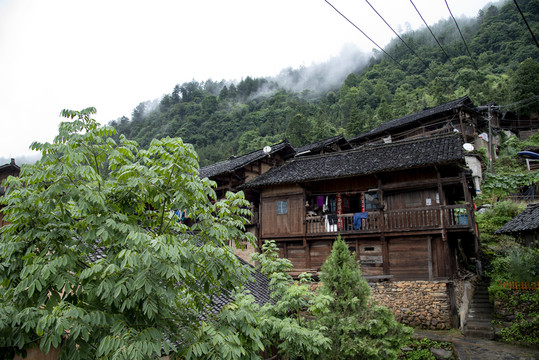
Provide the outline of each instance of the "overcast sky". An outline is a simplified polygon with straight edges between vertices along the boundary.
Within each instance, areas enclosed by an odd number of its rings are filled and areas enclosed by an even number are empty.
[[[90,106],[97,107],[96,119],[103,125],[124,115],[130,118],[133,108],[141,102],[158,98],[172,91],[175,84],[193,80],[240,80],[248,76],[260,77],[277,75],[283,68],[304,66],[325,61],[339,54],[344,45],[352,44],[369,53],[375,46],[322,0],[81,0],[0,0],[0,163],[13,156],[19,164],[32,154],[28,148],[33,141],[53,141],[60,120],[59,113],[64,108],[78,110]],[[364,0],[330,0],[330,2],[381,46],[385,46],[395,36]],[[409,0],[371,0],[369,1],[398,33],[424,26]],[[429,25],[450,17],[444,0],[413,0]],[[484,0],[447,0],[455,16],[473,17],[490,1]]]

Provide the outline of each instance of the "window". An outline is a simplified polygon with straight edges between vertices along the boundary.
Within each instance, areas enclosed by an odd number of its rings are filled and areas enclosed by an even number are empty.
[[[287,201],[277,201],[277,214],[279,215],[283,214],[287,214]]]
[[[377,210],[379,207],[380,203],[378,199],[378,193],[366,193],[364,194],[365,202],[365,210],[368,211]]]

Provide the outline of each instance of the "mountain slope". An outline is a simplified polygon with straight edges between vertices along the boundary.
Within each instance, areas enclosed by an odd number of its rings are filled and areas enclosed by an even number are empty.
[[[401,36],[420,58],[411,53],[401,41],[396,39],[385,49],[395,61],[382,54],[375,55],[368,62],[356,53],[358,61],[345,66],[352,72],[343,80],[343,69],[335,69],[340,59],[332,59],[328,64],[298,69],[287,69],[275,77],[265,79],[248,77],[237,83],[222,81],[191,82],[176,86],[173,91],[154,103],[142,103],[134,109],[131,119],[123,118],[112,122],[119,132],[147,146],[154,137],[179,136],[185,141],[194,144],[203,166],[228,158],[231,154],[242,154],[288,138],[293,145],[302,145],[341,133],[352,136],[362,133],[386,121],[467,95],[478,105],[493,101],[499,104],[517,104],[510,109],[517,114],[538,113],[538,99],[525,102],[525,106],[519,106],[519,102],[539,94],[539,49],[535,44],[513,2],[508,1],[499,8],[492,6],[482,12],[474,19],[458,19],[466,44],[462,40],[452,20],[441,21],[431,28],[441,44],[441,49],[427,29],[406,33]],[[534,34],[539,34],[539,0],[520,0],[519,4]]]

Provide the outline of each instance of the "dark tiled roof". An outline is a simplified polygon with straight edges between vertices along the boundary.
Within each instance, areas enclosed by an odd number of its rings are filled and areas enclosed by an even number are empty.
[[[0,165],[0,172],[7,169],[12,169],[18,171],[20,171],[20,167],[19,166],[15,164],[15,160],[13,159],[11,159],[11,162],[3,165]]]
[[[254,270],[251,272],[252,278],[245,283],[245,290],[248,290],[250,294],[254,297],[255,301],[261,306],[271,301],[269,285],[269,280],[267,276],[254,269],[249,263],[238,257],[243,266],[251,267]],[[234,300],[229,291],[218,296],[214,296],[212,299],[212,306],[209,312],[215,314],[219,313],[224,306]]]
[[[308,145],[306,145],[296,148],[296,157],[303,154],[308,155],[309,153],[318,152],[325,148],[330,146],[336,144],[343,150],[351,149],[351,146],[342,134],[334,137],[316,142]]]
[[[210,178],[222,174],[231,173],[267,156],[262,149],[238,157],[234,157],[228,160],[213,164],[200,169],[199,173],[201,178],[209,177]],[[282,151],[285,159],[290,156],[294,156],[295,152],[292,146],[286,141],[271,146],[270,154]]]
[[[278,184],[293,183],[357,176],[390,171],[464,161],[464,154],[462,148],[462,141],[458,135],[452,134],[443,136],[402,141],[386,144],[368,145],[352,150],[308,157],[297,157],[289,161],[280,167],[272,169],[242,186],[246,188],[252,188]]]
[[[539,203],[537,204],[529,204],[526,209],[519,214],[495,232],[497,234],[520,233],[518,232],[535,230],[539,229]]]
[[[454,109],[458,109],[464,107],[468,108],[470,110],[474,110],[474,105],[467,95],[463,97],[441,105],[426,109],[425,110],[383,123],[366,133],[360,135],[348,140],[351,143],[361,142],[362,139],[377,135],[397,128],[409,125],[417,121],[439,116],[444,113],[453,111]]]

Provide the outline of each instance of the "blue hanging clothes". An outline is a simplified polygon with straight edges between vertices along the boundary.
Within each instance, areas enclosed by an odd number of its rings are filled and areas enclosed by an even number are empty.
[[[362,212],[358,213],[354,213],[353,220],[353,229],[355,230],[359,230],[363,227],[362,226],[363,219],[367,219],[368,215],[368,212]]]
[[[186,219],[186,212],[181,210],[176,210],[175,215],[176,215],[178,219],[176,220],[181,221],[185,221]]]

